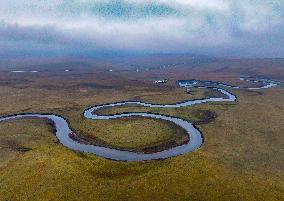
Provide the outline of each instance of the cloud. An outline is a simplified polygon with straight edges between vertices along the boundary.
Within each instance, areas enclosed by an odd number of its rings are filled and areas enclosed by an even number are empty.
[[[170,1],[162,0],[151,1],[147,0],[130,0],[126,1],[118,0],[67,0],[30,0],[22,1],[12,0],[8,1],[0,0],[0,44],[12,50],[18,46],[23,50],[29,51],[30,47],[47,48],[58,50],[58,47],[62,47],[62,53],[68,49],[75,49],[79,52],[87,50],[96,52],[100,51],[139,52],[182,52],[226,56],[284,56],[284,48],[280,44],[284,37],[284,0],[245,0],[241,1],[223,0],[200,1],[196,0],[174,0]]]

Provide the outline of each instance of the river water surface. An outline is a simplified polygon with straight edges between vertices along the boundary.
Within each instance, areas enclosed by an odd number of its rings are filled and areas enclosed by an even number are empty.
[[[183,119],[177,117],[158,114],[138,112],[109,115],[96,115],[96,111],[99,109],[114,107],[133,104],[145,107],[158,108],[176,108],[189,106],[211,102],[232,102],[236,101],[236,96],[225,89],[214,87],[209,90],[216,90],[225,95],[226,98],[209,98],[193,100],[189,100],[173,104],[155,104],[138,101],[128,101],[99,105],[86,109],[83,114],[85,118],[95,120],[106,120],[127,117],[143,117],[159,119],[171,122],[185,129],[189,137],[189,141],[185,144],[162,151],[154,153],[149,153],[135,152],[87,144],[82,144],[69,136],[73,132],[67,119],[55,114],[17,114],[8,116],[0,117],[0,122],[24,118],[39,118],[48,119],[53,122],[56,130],[56,136],[62,145],[73,150],[78,151],[96,154],[98,156],[113,160],[124,161],[142,161],[147,160],[162,159],[180,155],[196,150],[203,144],[203,135],[193,124]],[[238,88],[222,83],[206,81],[206,84],[211,84],[228,87],[229,88]],[[195,87],[193,86],[185,85],[180,87]]]

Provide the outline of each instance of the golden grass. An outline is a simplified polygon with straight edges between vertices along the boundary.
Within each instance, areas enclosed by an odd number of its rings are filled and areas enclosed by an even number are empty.
[[[0,152],[0,200],[136,200],[199,200],[237,201],[284,200],[284,138],[283,134],[284,126],[284,88],[280,87],[275,89],[261,90],[262,95],[239,90],[233,90],[238,97],[237,103],[219,103],[199,105],[178,109],[156,109],[151,112],[159,112],[184,118],[194,121],[200,120],[194,115],[194,111],[203,110],[215,111],[218,116],[213,122],[198,126],[205,136],[205,143],[199,150],[185,155],[164,160],[126,163],[103,159],[91,154],[84,154],[69,150],[57,142],[47,125],[41,120],[22,120],[0,124],[1,147]],[[154,143],[159,139],[149,134],[156,126],[146,126],[149,122],[142,119],[135,122],[129,126],[127,122],[96,121],[89,125],[88,120],[84,120],[81,113],[85,107],[95,104],[133,99],[143,92],[152,91],[156,93],[164,93],[163,89],[148,86],[140,87],[130,85],[124,89],[101,89],[85,87],[73,87],[74,83],[91,82],[89,75],[80,75],[85,78],[74,78],[70,84],[69,78],[59,79],[55,77],[34,78],[34,82],[23,88],[17,88],[9,86],[0,86],[0,97],[3,97],[0,107],[2,114],[9,114],[17,112],[54,112],[69,118],[73,129],[92,133],[93,137],[103,138],[110,143],[122,146],[145,146],[143,140]],[[149,108],[145,109],[131,107],[100,111],[106,113],[118,112],[128,110],[149,111]],[[180,96],[172,97],[176,92],[170,88],[163,100],[169,102],[178,100]],[[140,122],[145,130],[142,141],[135,139],[136,134],[133,130],[140,128]],[[69,87],[56,89],[36,88],[43,83]],[[17,142],[16,151],[7,147],[7,140]],[[152,124],[167,130],[167,126],[160,121]],[[118,141],[114,142],[116,129],[121,131]],[[107,126],[110,131],[108,136],[103,126]],[[154,94],[148,101],[156,101]],[[122,138],[130,138],[127,144]],[[32,149],[24,152],[23,147]],[[157,128],[157,135],[161,135]]]
[[[159,120],[146,118],[130,117],[131,118],[126,118],[111,120],[102,120],[96,121],[85,119],[83,119],[76,123],[75,118],[73,122],[72,120],[75,129],[75,133],[81,138],[93,144],[101,145],[116,148],[137,151],[149,151],[160,150],[160,151],[172,146],[175,146],[186,143],[188,138],[186,131],[181,128],[170,122]]]

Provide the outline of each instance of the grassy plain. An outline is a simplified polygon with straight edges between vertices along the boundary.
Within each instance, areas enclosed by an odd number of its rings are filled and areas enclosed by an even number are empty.
[[[188,141],[188,137],[186,131],[172,123],[153,119],[145,118],[131,117],[133,118],[124,118],[116,120],[103,120],[96,122],[90,120],[84,119],[79,124],[75,124],[76,128],[75,132],[78,136],[81,139],[92,144],[101,145],[120,149],[124,150],[128,150],[142,152],[152,152],[165,150],[165,149],[186,143]]]
[[[99,113],[112,113],[130,111],[147,111],[178,116],[197,123],[198,128],[203,132],[205,139],[204,145],[196,151],[185,155],[164,160],[125,163],[100,158],[94,155],[75,152],[64,147],[58,143],[49,126],[44,120],[19,120],[11,122],[1,122],[0,127],[0,200],[195,200],[238,200],[284,200],[284,132],[284,89],[282,85],[276,88],[254,92],[243,90],[233,90],[238,97],[237,103],[214,103],[176,109],[153,109],[137,107],[122,107],[99,111]],[[169,103],[202,96],[203,91],[190,96],[175,87],[175,79],[193,78],[226,81],[239,84],[238,75],[246,68],[230,69],[237,62],[228,63],[229,67],[222,71],[215,68],[214,63],[207,63],[207,73],[203,74],[195,68],[160,69],[138,73],[126,70],[110,73],[103,68],[95,67],[79,71],[65,72],[48,70],[38,74],[14,74],[4,70],[0,75],[0,93],[1,101],[0,110],[2,115],[25,112],[53,112],[64,116],[70,120],[71,125],[81,136],[116,147],[141,150],[148,146],[163,144],[173,139],[181,140],[182,136],[173,135],[173,128],[165,122],[146,119],[99,121],[90,121],[83,118],[82,113],[86,107],[107,102],[140,99],[145,101]],[[157,87],[151,83],[158,76],[170,78],[168,85]],[[284,70],[277,66],[275,78],[284,82]],[[260,67],[249,73],[265,73],[265,68]],[[208,113],[214,114],[207,122]],[[269,70],[274,71],[272,63]],[[269,76],[275,76],[270,72]]]

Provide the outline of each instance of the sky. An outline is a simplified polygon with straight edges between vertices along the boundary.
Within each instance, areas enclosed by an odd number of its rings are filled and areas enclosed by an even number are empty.
[[[39,55],[88,55],[104,53],[143,53],[186,53],[198,55],[234,57],[284,57],[284,0],[148,0],[44,0],[0,0],[0,56]]]

